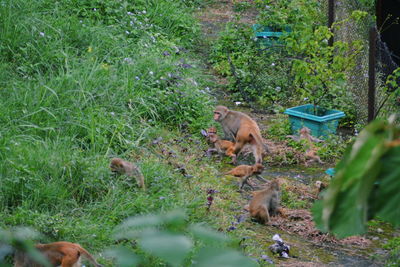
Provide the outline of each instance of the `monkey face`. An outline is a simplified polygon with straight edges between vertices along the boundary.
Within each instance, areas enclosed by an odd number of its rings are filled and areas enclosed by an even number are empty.
[[[111,162],[109,168],[110,166],[111,171],[114,173],[124,173],[124,168],[122,160],[118,158],[113,158]]]
[[[228,109],[226,107],[222,106],[217,106],[215,110],[214,111],[214,120],[218,122],[222,121],[225,117],[228,111]]]
[[[214,120],[216,121],[220,121],[221,119],[221,113],[216,111],[214,111]]]
[[[214,143],[218,141],[218,136],[216,134],[212,133],[209,134],[209,139],[211,143]]]
[[[262,172],[264,168],[262,164],[257,163],[257,165],[256,163],[253,167],[253,172],[257,174],[263,173]]]
[[[302,129],[301,127],[300,134],[307,135],[308,134],[309,135],[311,131],[310,130],[308,127],[303,127]]]

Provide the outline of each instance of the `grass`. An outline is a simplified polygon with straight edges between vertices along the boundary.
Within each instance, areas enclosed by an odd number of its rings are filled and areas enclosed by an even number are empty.
[[[195,1],[178,2],[174,1],[137,1],[133,4],[113,1],[18,1],[4,0],[0,12],[0,70],[0,95],[2,99],[0,106],[0,160],[0,199],[1,227],[30,226],[44,234],[43,241],[66,240],[80,243],[92,251],[100,251],[114,242],[111,234],[116,225],[129,216],[181,208],[196,209],[204,203],[188,192],[178,173],[165,162],[161,162],[150,142],[160,136],[166,138],[165,129],[179,135],[178,129],[187,129],[191,132],[198,131],[209,119],[207,112],[211,103],[208,95],[203,92],[203,76],[190,50],[199,36],[199,27],[190,13],[196,5]],[[114,156],[121,156],[137,162],[145,175],[148,190],[144,193],[125,177],[114,177],[108,167],[109,159]]]

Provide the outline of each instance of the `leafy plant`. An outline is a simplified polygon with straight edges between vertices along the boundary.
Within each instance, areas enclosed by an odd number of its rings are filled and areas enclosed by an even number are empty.
[[[174,211],[168,213],[156,215],[146,215],[133,217],[129,218],[116,228],[115,235],[115,240],[135,240],[139,249],[146,254],[140,255],[125,247],[117,246],[106,251],[106,255],[115,259],[118,266],[127,267],[139,263],[147,265],[149,260],[148,255],[156,257],[172,266],[257,266],[254,262],[227,246],[229,242],[228,238],[224,235],[213,231],[207,227],[201,224],[188,224],[186,216],[183,212]]]
[[[400,127],[394,123],[394,115],[387,121],[380,119],[372,122],[360,133],[352,146],[348,148],[343,157],[336,168],[336,173],[322,200],[317,201],[313,207],[314,219],[318,227],[323,231],[329,231],[340,237],[361,234],[365,233],[367,220],[378,216],[383,220],[391,223],[395,226],[400,226],[400,212],[398,205],[400,198],[399,192],[400,188],[400,171],[397,167],[400,163]]]

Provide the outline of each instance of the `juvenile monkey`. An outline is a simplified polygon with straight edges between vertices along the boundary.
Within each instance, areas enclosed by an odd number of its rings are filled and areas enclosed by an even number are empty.
[[[248,183],[248,178],[255,174],[261,174],[264,168],[263,165],[256,163],[258,164],[252,165],[240,165],[234,168],[225,174],[228,175],[232,175],[236,177],[241,177],[240,188],[241,190],[245,184],[247,184],[252,188],[254,187]]]
[[[305,165],[307,166],[311,163],[316,161],[321,164],[323,164],[324,163],[317,154],[317,149],[314,145],[313,142],[319,142],[320,140],[312,136],[311,137],[311,132],[309,128],[305,127],[303,127],[300,131],[300,140],[306,140],[308,148],[305,153]]]
[[[321,181],[319,181],[319,180],[315,182],[315,185],[317,189],[316,197],[319,198],[320,194],[327,186],[326,184]]]
[[[265,224],[270,221],[270,215],[278,213],[282,213],[282,211],[279,207],[280,203],[280,187],[278,179],[274,179],[265,189],[258,191],[252,192],[253,196],[252,200],[250,202],[249,207],[250,215],[258,220],[262,223]]]
[[[233,153],[236,155],[240,152],[244,145],[249,144],[251,145],[252,151],[255,158],[255,163],[262,163],[262,155],[264,151],[264,146],[259,128],[256,122],[247,115],[241,112],[229,110],[226,106],[217,106],[214,111],[214,120],[220,123],[223,129],[225,135],[225,139],[234,140],[235,144]]]
[[[57,242],[46,244],[36,244],[35,247],[48,261],[54,267],[58,266],[65,267],[81,267],[80,258],[81,255],[85,256],[95,267],[100,267],[104,266],[98,263],[97,263],[93,256],[87,251],[77,243],[65,242],[66,241]],[[15,255],[14,260],[14,267],[43,267],[43,265],[39,264],[29,257],[27,253],[18,251]]]
[[[144,191],[145,189],[144,177],[139,168],[135,165],[131,163],[120,158],[113,158],[110,164],[110,168],[112,172],[120,174],[124,174],[131,177],[135,177],[139,187],[141,187]]]
[[[234,153],[234,149],[235,145],[233,142],[226,140],[221,140],[217,134],[217,131],[215,127],[210,127],[207,132],[209,141],[213,144],[215,148],[219,155],[224,154],[231,157],[232,159],[232,163],[236,165],[236,154]]]

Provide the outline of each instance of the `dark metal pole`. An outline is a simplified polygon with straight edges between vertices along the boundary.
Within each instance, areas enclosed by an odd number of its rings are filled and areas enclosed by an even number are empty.
[[[334,0],[328,0],[328,26],[330,29],[333,34],[333,30],[332,26],[334,22]],[[328,41],[328,45],[331,46],[333,46],[333,42],[334,40],[333,35]]]
[[[368,83],[368,122],[371,122],[375,117],[375,77],[376,55],[376,49],[377,31],[376,27],[371,27],[369,33],[369,62]]]
[[[384,0],[377,0],[376,3],[375,9],[376,13],[376,21],[377,27],[380,31],[381,30],[383,22],[383,18],[384,20],[382,13],[382,1]]]

